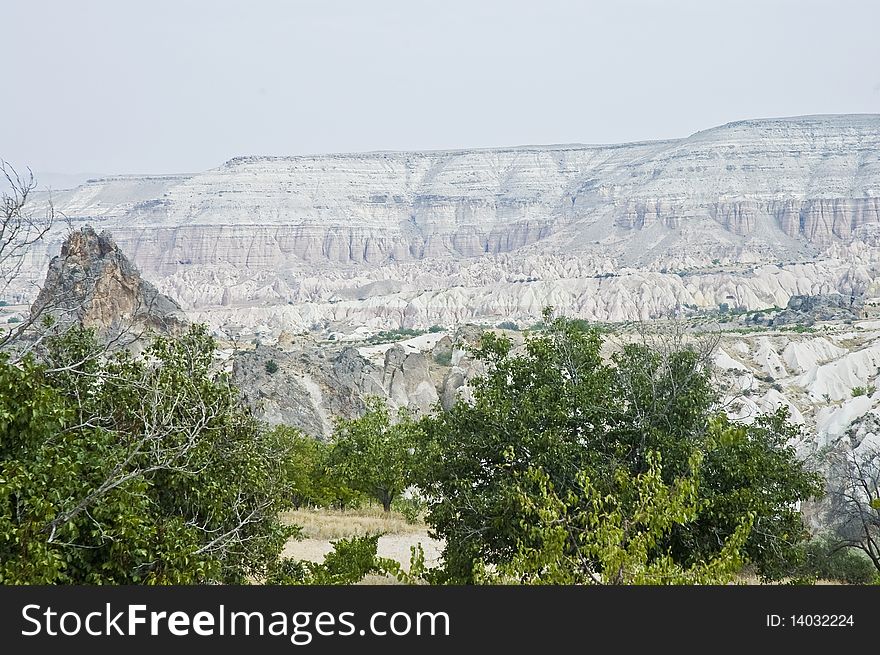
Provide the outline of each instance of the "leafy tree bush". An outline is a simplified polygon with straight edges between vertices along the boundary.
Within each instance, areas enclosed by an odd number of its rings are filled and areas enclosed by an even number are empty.
[[[663,483],[659,456],[651,453],[647,472],[633,476],[622,467],[615,475],[610,495],[600,492],[585,471],[577,472],[575,488],[564,496],[557,494],[543,470],[529,468],[519,489],[524,534],[511,561],[502,563],[492,572],[477,562],[475,577],[478,582],[544,584],[724,584],[733,580],[743,565],[742,549],[751,529],[751,516],[743,517],[734,532],[708,560],[682,565],[664,548],[673,526],[686,526],[698,516],[699,456],[691,457],[692,472],[670,485]]]
[[[805,548],[806,556],[802,574],[821,579],[832,580],[857,585],[871,584],[875,579],[877,572],[872,563],[864,554],[849,548],[832,538],[825,537],[810,541]]]
[[[452,362],[452,354],[451,350],[446,352],[440,352],[434,355],[434,360],[438,365],[443,366],[450,366]]]
[[[865,386],[857,386],[852,388],[851,393],[852,397],[866,396],[872,396],[875,392],[877,388],[873,385],[869,385]]]
[[[271,375],[275,374],[279,369],[279,366],[275,360],[268,360],[265,364],[265,369],[268,374]]]
[[[380,502],[385,512],[390,512],[392,501],[411,483],[414,457],[414,448],[419,430],[418,426],[405,411],[400,413],[397,424],[392,423],[385,401],[372,397],[368,402],[366,412],[361,418],[339,421],[335,430],[330,458],[330,471],[351,488],[364,493]]]
[[[425,333],[424,331],[410,328],[399,328],[391,330],[382,331],[366,339],[368,343],[377,344],[397,341],[414,337],[419,336]]]
[[[783,411],[760,420],[751,426],[734,427],[715,409],[718,395],[711,382],[708,353],[687,345],[634,343],[625,346],[608,363],[601,357],[602,334],[546,312],[544,331],[527,337],[523,354],[511,354],[511,340],[487,332],[473,353],[487,363],[487,374],[472,381],[473,402],[458,401],[450,411],[424,419],[417,483],[433,501],[425,519],[444,542],[444,573],[448,581],[472,582],[475,562],[501,568],[513,561],[527,536],[519,484],[529,469],[539,470],[559,498],[567,501],[571,493],[584,494],[579,476],[586,474],[592,486],[603,496],[613,493],[622,470],[635,479],[650,472],[650,456],[662,457],[662,483],[669,485],[690,474],[690,462],[695,452],[703,457],[695,518],[669,527],[649,553],[649,563],[668,555],[684,570],[721,556],[723,545],[736,535],[744,516],[752,516],[754,527],[743,546],[744,555],[767,577],[779,577],[798,563],[798,545],[808,537],[794,504],[822,492],[818,478],[805,470],[785,443],[794,430]]]
[[[427,507],[427,503],[424,498],[417,494],[407,496],[398,496],[392,503],[392,509],[402,514],[407,522],[414,525],[420,521]]]
[[[364,494],[349,487],[331,468],[331,447],[328,443],[303,434],[294,428],[280,424],[272,429],[277,439],[284,444],[288,454],[284,463],[285,468],[284,473],[291,490],[291,501],[294,508],[299,509],[303,507],[334,507],[342,509],[359,506]]]
[[[287,449],[271,432],[266,431],[240,403],[237,391],[213,365],[214,342],[201,325],[177,339],[159,338],[139,359],[124,351],[108,354],[99,348],[91,331],[76,329],[50,339],[39,363],[29,356],[17,367],[0,360],[0,582],[38,584],[73,583],[97,584],[242,582],[265,574],[293,530],[280,524],[277,513],[287,506],[291,492],[283,473]]]
[[[350,585],[359,582],[368,574],[384,574],[388,571],[396,572],[398,568],[397,563],[377,556],[379,534],[332,541],[333,550],[326,555],[322,563],[286,558],[279,561],[267,578],[266,583],[272,585]]]

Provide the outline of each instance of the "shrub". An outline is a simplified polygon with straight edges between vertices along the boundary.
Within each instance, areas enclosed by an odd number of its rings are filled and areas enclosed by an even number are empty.
[[[872,584],[876,571],[870,560],[859,552],[852,549],[843,547],[826,538],[821,538],[812,541],[806,546],[805,567],[805,573],[810,576],[821,579],[832,580],[857,585]]]
[[[862,386],[857,386],[852,388],[851,393],[852,397],[856,397],[868,395],[868,387]]]
[[[500,329],[515,331],[519,331],[520,329],[518,325],[514,322],[510,321],[503,321],[497,325],[497,328]]]
[[[392,509],[402,514],[408,523],[415,524],[420,521],[427,507],[427,503],[424,498],[418,495],[413,495],[409,497],[400,496],[392,502]]]
[[[376,344],[392,342],[419,336],[426,332],[410,328],[398,328],[392,330],[382,331],[366,339],[368,343]]]
[[[265,363],[265,369],[268,374],[272,375],[277,372],[279,368],[277,363],[274,360],[270,360]]]
[[[429,327],[428,332],[431,333],[436,333],[444,331],[444,328],[436,324]]]
[[[318,563],[288,558],[278,561],[265,582],[271,585],[350,585],[359,582],[367,575],[373,573],[385,573],[387,568],[386,560],[377,557],[377,550],[379,534],[332,541],[333,550],[325,556],[323,563]]]
[[[434,360],[438,365],[445,366],[450,366],[452,362],[452,351],[447,351],[445,352],[440,352],[434,355]]]

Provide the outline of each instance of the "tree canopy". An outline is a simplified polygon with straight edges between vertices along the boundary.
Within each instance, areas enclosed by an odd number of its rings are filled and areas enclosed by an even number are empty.
[[[335,429],[330,457],[332,473],[351,488],[363,492],[381,503],[385,512],[390,511],[393,500],[412,483],[414,454],[419,428],[406,411],[401,412],[396,423],[392,421],[384,401],[375,397],[368,400],[366,413],[359,418],[339,421]]]
[[[603,497],[617,493],[622,478],[637,482],[648,474],[671,486],[690,475],[692,457],[697,453],[702,462],[694,515],[658,534],[648,553],[648,564],[666,556],[685,569],[721,556],[727,543],[736,538],[744,517],[751,517],[752,525],[742,551],[763,576],[778,577],[795,564],[807,535],[796,508],[797,502],[822,492],[818,477],[808,472],[785,444],[794,431],[782,410],[748,425],[731,425],[720,411],[706,351],[686,342],[621,344],[608,358],[602,347],[611,348],[599,331],[548,313],[542,332],[527,336],[522,353],[514,354],[511,340],[487,332],[474,352],[488,363],[488,373],[472,382],[473,402],[458,401],[450,411],[425,418],[419,483],[433,500],[426,518],[437,536],[445,540],[444,561],[446,580],[472,582],[475,564],[504,566],[515,560],[527,538],[521,482],[525,475],[538,473],[548,490],[567,503],[571,493],[583,496],[586,475],[589,493]],[[662,470],[651,469],[652,457],[663,461]]]
[[[99,347],[92,332],[78,327],[50,339],[39,363],[31,355],[15,367],[0,357],[0,581],[7,583],[170,583],[241,582],[262,574],[276,559],[291,530],[279,523],[278,514],[292,494],[281,468],[289,450],[286,443],[255,420],[213,361],[215,345],[203,326],[196,326],[179,339],[158,338],[142,358],[123,351],[109,354]]]

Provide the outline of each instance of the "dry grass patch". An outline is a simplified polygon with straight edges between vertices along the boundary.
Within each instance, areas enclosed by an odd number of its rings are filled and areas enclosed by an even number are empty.
[[[386,534],[406,534],[425,531],[425,527],[423,523],[413,524],[408,523],[403,515],[393,511],[386,514],[380,507],[369,507],[353,510],[334,510],[324,509],[316,510],[304,509],[285,512],[280,515],[284,523],[302,526],[302,536],[307,539],[332,540],[379,533]]]
[[[333,548],[331,541],[372,534],[383,534],[378,541],[377,555],[398,561],[405,570],[409,569],[412,547],[420,544],[423,549],[426,563],[429,567],[438,565],[443,543],[429,537],[424,523],[412,524],[407,522],[403,515],[396,512],[384,513],[380,506],[353,510],[298,510],[281,513],[282,522],[302,526],[302,539],[289,539],[281,556],[312,561],[320,563]],[[367,577],[361,584],[396,584],[396,580],[388,576],[371,575]]]

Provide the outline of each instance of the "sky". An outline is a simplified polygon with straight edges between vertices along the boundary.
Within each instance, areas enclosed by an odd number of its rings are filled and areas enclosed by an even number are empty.
[[[678,137],[738,119],[824,113],[880,113],[880,3],[875,0],[608,0],[602,1],[520,0],[201,0],[0,0],[5,62],[0,80],[0,158],[57,180],[66,175],[197,172],[241,155],[284,155],[381,150],[419,150],[563,143],[609,143]]]

